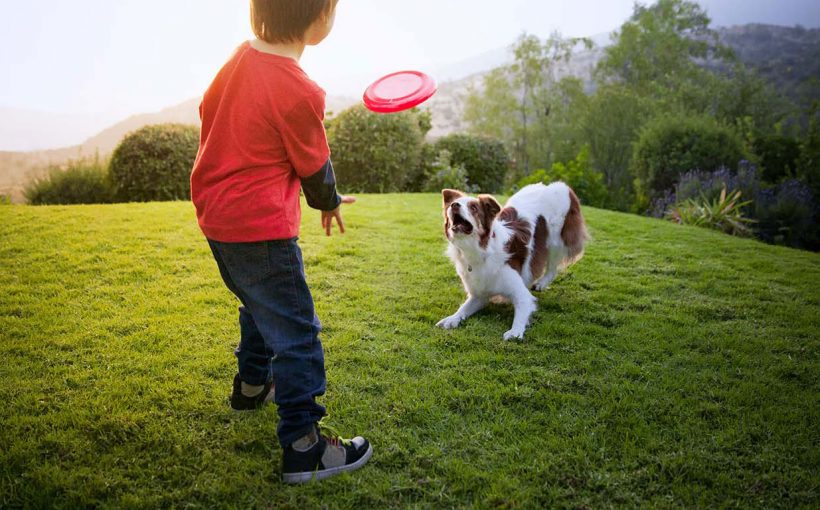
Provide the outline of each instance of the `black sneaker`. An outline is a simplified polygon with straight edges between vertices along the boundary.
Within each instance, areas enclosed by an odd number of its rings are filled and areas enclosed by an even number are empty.
[[[318,424],[316,429],[283,450],[282,478],[285,483],[295,484],[324,479],[345,472],[356,470],[365,464],[372,455],[373,451],[372,447],[367,440],[361,437],[356,437],[350,440],[343,439],[329,427]]]
[[[241,380],[238,372],[234,378],[232,394],[230,400],[230,404],[233,410],[238,411],[255,410],[274,400],[274,386],[271,380],[264,385],[263,389],[256,397],[248,397],[242,394],[241,389]]]

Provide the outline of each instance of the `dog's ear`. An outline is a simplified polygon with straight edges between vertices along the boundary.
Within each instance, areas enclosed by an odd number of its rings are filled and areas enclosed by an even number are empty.
[[[478,196],[479,203],[480,203],[483,209],[485,218],[487,225],[491,224],[494,219],[498,214],[501,210],[501,206],[493,196],[484,194]]]
[[[447,209],[451,203],[465,196],[461,191],[454,190],[450,189],[443,189],[442,192],[444,208]]]

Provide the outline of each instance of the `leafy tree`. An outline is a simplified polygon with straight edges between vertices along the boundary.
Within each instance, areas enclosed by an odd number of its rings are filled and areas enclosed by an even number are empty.
[[[555,71],[556,64],[568,59],[578,44],[591,45],[587,39],[565,39],[556,33],[544,41],[533,35],[523,34],[513,47],[514,63],[486,75],[481,92],[473,88],[466,99],[465,119],[471,126],[471,131],[477,134],[495,137],[504,141],[513,156],[518,175],[527,175],[533,166],[548,166],[553,160],[557,151],[567,151],[561,147],[555,147],[555,141],[562,138],[553,136],[557,126],[566,126],[567,101],[584,97],[578,80],[572,79],[559,86]]]
[[[563,181],[573,189],[584,204],[599,207],[606,205],[608,192],[601,173],[594,170],[590,164],[590,152],[588,147],[584,147],[575,159],[569,161],[565,164],[560,162],[554,163],[550,170],[540,169],[521,179],[516,184],[516,188],[520,189],[527,185],[538,183],[549,184],[556,181]]]

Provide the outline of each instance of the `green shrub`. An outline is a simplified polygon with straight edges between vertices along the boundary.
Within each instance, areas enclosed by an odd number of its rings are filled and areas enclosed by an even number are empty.
[[[11,205],[11,197],[10,195],[0,194],[0,206],[9,205]]]
[[[145,127],[127,136],[116,149],[111,160],[110,171],[116,198],[120,201],[132,201],[139,202],[189,199],[190,195],[190,174],[197,154],[199,142],[199,127],[177,124],[164,124]]]
[[[700,200],[690,199],[677,204],[668,211],[667,218],[677,223],[704,227],[724,232],[735,236],[746,237],[752,236],[753,232],[750,226],[755,221],[744,217],[742,210],[752,201],[740,202],[741,192],[737,190],[727,194],[725,186],[719,197],[711,201],[701,194]]]
[[[489,138],[463,134],[451,134],[436,141],[435,146],[436,155],[445,150],[452,154],[452,162],[456,165],[463,165],[467,172],[469,182],[483,193],[499,193],[503,188],[510,161],[507,151],[502,142]]]
[[[550,171],[541,169],[528,176],[523,178],[517,182],[516,188],[519,189],[527,185],[540,182],[547,184],[557,181],[563,181],[572,188],[584,204],[596,207],[603,207],[608,199],[608,191],[604,182],[604,175],[591,167],[590,160],[590,152],[589,147],[585,146],[574,160],[570,161],[566,164],[562,163],[554,163]]]
[[[24,191],[24,195],[28,203],[34,205],[100,204],[113,202],[114,195],[106,164],[98,158],[69,161],[64,165],[53,165],[48,167],[45,177],[33,180]]]
[[[796,172],[801,153],[800,141],[794,138],[776,135],[757,137],[754,141],[754,153],[758,157],[762,172],[762,177],[765,182],[776,183],[789,176],[794,176]]]
[[[631,171],[636,180],[637,188],[644,202],[657,197],[674,187],[682,173],[694,170],[712,171],[723,167],[736,168],[740,161],[749,158],[740,137],[728,128],[722,126],[709,117],[695,117],[667,115],[656,118],[645,126],[639,138],[635,143],[631,165]]]
[[[347,192],[396,192],[404,190],[408,184],[420,179],[417,174],[421,171],[420,162],[423,140],[421,124],[427,119],[414,110],[388,115],[375,114],[358,105],[342,112],[328,124],[329,128],[328,136],[339,187]]]
[[[442,150],[432,165],[430,173],[424,187],[424,191],[431,192],[439,192],[444,189],[455,189],[463,191],[467,193],[472,193],[479,190],[474,186],[470,185],[466,170],[463,165],[453,164],[451,154],[447,150]]]

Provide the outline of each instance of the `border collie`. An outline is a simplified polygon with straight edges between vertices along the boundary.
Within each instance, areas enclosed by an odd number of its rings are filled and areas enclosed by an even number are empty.
[[[548,287],[559,271],[581,258],[589,237],[578,199],[570,187],[561,181],[549,185],[537,184],[526,186],[510,198],[504,208],[490,194],[472,198],[459,191],[446,189],[442,191],[444,210],[444,230],[449,243],[447,254],[452,261],[467,293],[467,299],[454,314],[439,321],[437,326],[447,329],[456,328],[466,319],[485,307],[496,296],[508,299],[515,308],[512,328],[503,335],[504,340],[522,339],[531,316],[536,309],[536,298],[530,293],[530,288],[540,291]]]

